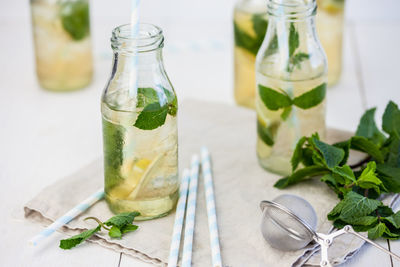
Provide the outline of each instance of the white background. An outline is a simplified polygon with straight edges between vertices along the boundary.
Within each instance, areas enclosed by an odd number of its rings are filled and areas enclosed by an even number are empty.
[[[23,220],[22,206],[43,188],[88,163],[101,155],[102,149],[99,103],[101,92],[107,80],[111,64],[110,33],[115,26],[129,22],[130,0],[91,0],[92,37],[95,54],[95,79],[90,87],[75,93],[52,93],[39,89],[35,77],[31,34],[29,1],[13,0],[0,0],[0,82],[0,211],[2,215],[0,222],[0,266],[148,266],[131,258],[91,244],[66,252],[57,248],[58,240],[64,236],[57,232],[39,248],[32,248],[27,245],[27,240],[40,231],[42,227]],[[165,66],[181,102],[187,97],[233,104],[232,85],[232,18],[233,0],[141,0],[141,20],[162,26],[166,38],[165,53]],[[355,130],[358,120],[365,108],[377,105],[379,118],[389,98],[400,104],[399,68],[400,56],[400,0],[346,0],[346,29],[344,43],[344,61],[342,81],[335,87],[328,90],[328,125],[348,130]],[[346,266],[400,266],[396,261],[392,263],[390,257],[366,245]],[[390,249],[400,254],[400,242],[390,242]],[[382,245],[388,248],[388,243],[383,240]]]

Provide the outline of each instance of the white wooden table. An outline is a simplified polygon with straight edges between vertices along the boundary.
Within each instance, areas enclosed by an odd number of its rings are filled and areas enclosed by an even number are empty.
[[[14,1],[0,0],[0,28],[1,32],[0,51],[1,68],[0,75],[0,211],[2,215],[0,222],[0,266],[150,266],[132,258],[92,244],[86,244],[70,251],[64,251],[58,248],[58,240],[65,236],[57,232],[37,248],[28,247],[27,240],[43,228],[24,220],[22,206],[43,188],[86,164],[102,154],[101,128],[99,99],[111,66],[111,52],[109,40],[111,29],[115,26],[129,21],[129,0],[110,1],[104,0],[92,1],[91,11],[93,40],[96,59],[96,69],[95,80],[89,88],[75,93],[52,93],[41,90],[37,85],[34,69],[28,1]],[[167,70],[181,101],[186,98],[194,98],[233,104],[232,89],[232,35],[231,24],[232,0],[204,1],[172,0],[144,0],[142,4],[142,19],[159,25],[166,31],[165,63]],[[367,1],[359,0],[348,0],[346,31],[344,45],[344,66],[341,83],[328,91],[328,125],[349,130],[355,130],[359,117],[367,107],[377,106],[380,117],[389,98],[400,104],[399,68],[400,56],[400,2],[396,0]],[[400,266],[388,256],[366,244],[355,257],[343,265],[348,266]],[[380,241],[382,245],[400,254],[400,242]]]

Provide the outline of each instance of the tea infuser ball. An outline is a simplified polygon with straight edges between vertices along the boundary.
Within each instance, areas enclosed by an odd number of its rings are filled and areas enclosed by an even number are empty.
[[[313,207],[304,199],[294,195],[285,194],[279,196],[271,201],[262,201],[260,205],[263,212],[263,215],[261,225],[261,231],[264,238],[272,247],[286,251],[291,251],[300,249],[304,247],[313,240],[313,234],[317,225],[317,216]],[[297,216],[302,222],[301,222],[286,212],[281,209],[285,209]],[[303,225],[305,222],[308,225],[309,229]]]

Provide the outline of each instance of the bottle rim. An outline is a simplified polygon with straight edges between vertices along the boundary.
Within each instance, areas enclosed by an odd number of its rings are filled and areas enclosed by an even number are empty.
[[[155,25],[147,23],[139,23],[139,30],[137,36],[132,36],[132,28],[130,24],[124,24],[117,27],[113,29],[112,33],[111,42],[111,46],[114,51],[120,51],[129,53],[146,52],[153,51],[163,47],[163,42],[164,38],[162,29]]]
[[[301,1],[297,0],[268,0],[267,8],[268,12],[268,15],[278,17],[285,17],[286,19],[293,20],[303,19],[312,16],[316,14],[317,7],[316,0],[305,0]]]

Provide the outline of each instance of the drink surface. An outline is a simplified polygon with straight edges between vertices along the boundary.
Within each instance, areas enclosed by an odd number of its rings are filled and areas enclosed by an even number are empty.
[[[179,183],[178,176],[178,154],[177,117],[168,114],[163,125],[151,130],[144,130],[134,126],[139,115],[142,110],[132,111],[126,111],[114,109],[102,101],[104,153],[105,186],[106,200],[111,210],[115,213],[131,211],[139,211],[141,215],[138,220],[149,219],[164,216],[172,210],[177,200]]]
[[[285,109],[271,110],[267,108],[260,95],[260,91],[258,89],[256,99],[257,121],[257,130],[258,134],[257,141],[257,155],[261,166],[270,171],[284,175],[290,174],[291,167],[290,160],[298,140],[303,136],[309,136],[317,131],[322,139],[325,137],[325,111],[326,101],[324,100],[315,106],[305,109],[292,105],[289,115],[285,118],[282,118]],[[325,76],[318,77],[314,79],[293,81],[287,81],[273,78],[257,73],[257,83],[280,93],[285,92],[292,100],[324,84]]]
[[[89,32],[89,15],[88,4],[86,0],[68,1],[31,0],[32,19],[36,61],[36,69],[39,82],[43,88],[55,91],[67,91],[79,89],[87,85],[91,82],[93,69],[92,62],[91,42]]]

